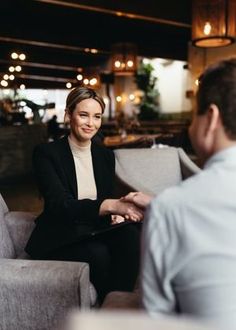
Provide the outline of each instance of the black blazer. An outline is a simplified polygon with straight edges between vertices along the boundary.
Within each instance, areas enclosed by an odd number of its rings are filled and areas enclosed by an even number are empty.
[[[100,205],[104,199],[112,197],[112,193],[115,173],[115,160],[113,152],[102,146],[92,142],[91,149],[95,180],[97,189],[97,200],[86,199],[80,200],[77,199],[77,185],[75,167],[72,153],[68,141],[68,136],[63,137],[63,138],[50,143],[42,144],[36,147],[33,153],[33,167],[37,183],[40,191],[44,199],[44,208],[43,212],[36,220],[36,225],[27,244],[25,249],[28,254],[35,258],[41,258],[47,252],[57,248],[74,242],[103,230],[110,226],[110,216],[100,217],[99,212]]]

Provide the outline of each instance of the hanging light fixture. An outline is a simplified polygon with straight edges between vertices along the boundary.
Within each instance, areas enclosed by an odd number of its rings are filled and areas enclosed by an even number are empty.
[[[236,34],[236,0],[193,0],[192,17],[192,39],[193,45],[200,47],[217,47],[224,46],[232,44],[235,40]]]
[[[117,75],[131,75],[136,71],[137,67],[137,48],[134,44],[130,43],[118,43],[113,45],[111,50],[112,56],[112,71]]]

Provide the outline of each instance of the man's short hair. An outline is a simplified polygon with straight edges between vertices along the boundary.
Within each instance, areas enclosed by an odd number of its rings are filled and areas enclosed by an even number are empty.
[[[205,113],[211,104],[215,104],[219,109],[223,125],[225,129],[227,135],[232,139],[236,139],[236,57],[229,59],[223,60],[215,64],[208,67],[199,79],[199,86],[197,94],[197,114],[200,115]]]

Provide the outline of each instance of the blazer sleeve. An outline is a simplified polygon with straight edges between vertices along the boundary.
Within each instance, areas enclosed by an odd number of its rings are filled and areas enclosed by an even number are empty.
[[[99,221],[99,208],[104,199],[107,198],[110,193],[110,187],[107,186],[103,194],[99,194],[99,198],[95,200],[86,199],[78,200],[73,191],[66,174],[60,161],[60,159],[52,146],[44,145],[38,145],[33,152],[33,167],[36,180],[40,191],[44,199],[44,210],[52,221],[64,221],[69,222],[74,225],[77,224],[95,224],[94,222]],[[110,153],[109,157],[103,157],[106,164],[104,175],[108,175],[112,181],[112,175],[114,164],[114,159]]]

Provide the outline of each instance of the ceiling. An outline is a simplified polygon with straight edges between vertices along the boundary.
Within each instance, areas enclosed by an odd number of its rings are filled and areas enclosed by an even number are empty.
[[[65,84],[69,80],[75,83],[78,70],[92,69],[100,72],[107,69],[107,63],[111,53],[111,45],[120,42],[130,42],[137,45],[138,55],[148,57],[158,57],[182,60],[187,60],[187,50],[191,35],[191,0],[174,1],[170,0],[125,0],[121,1],[93,0],[82,1],[76,0],[0,0],[1,27],[0,32],[0,81],[4,73],[8,73],[9,65],[22,65],[22,71],[17,74],[14,81],[9,82],[9,87],[17,86],[22,83],[29,88],[65,88]],[[14,51],[26,54],[26,61],[11,60],[10,54]],[[98,53],[91,53],[92,49],[96,49]]]

